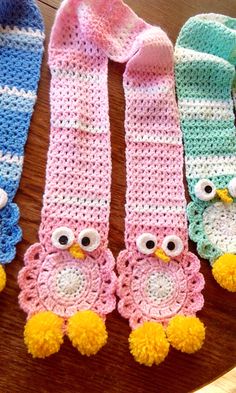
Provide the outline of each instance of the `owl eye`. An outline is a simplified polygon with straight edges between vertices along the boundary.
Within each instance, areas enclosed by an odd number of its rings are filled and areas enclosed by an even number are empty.
[[[195,186],[195,194],[200,200],[205,201],[209,201],[215,197],[216,193],[216,188],[214,184],[214,183],[207,179],[202,179],[198,181]]]
[[[1,209],[6,206],[8,200],[8,196],[6,192],[1,188],[0,189],[0,209]]]
[[[154,235],[150,233],[144,233],[140,235],[139,235],[137,239],[136,240],[136,244],[139,251],[144,254],[148,255],[153,253],[157,247],[157,237]]]
[[[83,250],[88,251],[90,252],[95,250],[100,244],[100,236],[97,230],[92,228],[86,228],[80,232],[78,238],[78,242],[80,246]]]
[[[231,194],[231,196],[235,198],[236,196],[236,177],[235,177],[231,179],[228,185],[228,189],[230,194]]]
[[[162,246],[163,251],[169,256],[173,257],[177,256],[181,254],[184,248],[184,246],[182,241],[179,236],[173,235],[168,235],[170,236],[166,236],[163,241]]]
[[[53,231],[51,239],[53,246],[59,249],[64,250],[68,248],[73,244],[74,240],[74,234],[72,230],[70,228],[61,226]]]

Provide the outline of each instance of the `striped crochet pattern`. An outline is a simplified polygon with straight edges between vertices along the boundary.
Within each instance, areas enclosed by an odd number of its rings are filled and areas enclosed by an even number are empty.
[[[88,356],[94,354],[106,343],[107,337],[104,317],[115,308],[116,277],[114,273],[114,260],[108,246],[111,168],[107,78],[108,59],[120,62],[127,62],[124,78],[126,109],[127,172],[126,237],[127,250],[121,254],[118,260],[120,304],[119,310],[124,317],[129,319],[135,335],[131,340],[131,351],[137,361],[149,365],[160,362],[167,354],[170,342],[177,348],[186,352],[193,352],[201,347],[204,337],[204,326],[194,314],[203,307],[202,289],[205,281],[199,271],[199,260],[188,251],[184,190],[182,180],[182,145],[174,93],[173,64],[173,48],[166,35],[160,28],[151,26],[138,17],[120,0],[68,0],[63,2],[57,16],[52,32],[49,50],[49,63],[52,75],[51,86],[51,130],[42,218],[39,234],[40,242],[30,247],[25,256],[25,266],[18,277],[21,290],[20,305],[28,314],[28,321],[25,328],[25,342],[30,353],[36,357],[46,357],[58,351],[65,333],[80,353]],[[168,333],[163,329],[168,325]]]
[[[68,336],[72,343],[82,355],[92,356],[106,343],[108,334],[105,325],[106,316],[116,307],[115,291],[116,287],[115,262],[112,254],[108,247],[109,214],[110,210],[111,160],[107,81],[107,60],[102,43],[103,25],[107,11],[106,2],[82,1],[67,0],[63,2],[57,13],[52,30],[49,48],[49,65],[51,73],[51,131],[47,165],[46,182],[39,234],[39,243],[32,245],[25,254],[25,266],[19,274],[19,284],[22,290],[19,299],[21,307],[28,315],[28,321],[25,328],[25,342],[32,356],[43,358],[57,352],[62,344],[64,335]],[[105,15],[100,21],[99,15],[104,9]]]
[[[191,353],[199,349],[204,339],[204,326],[194,314],[203,307],[203,298],[201,291],[204,285],[204,278],[199,272],[200,265],[198,258],[188,251],[188,238],[185,197],[183,183],[183,148],[174,88],[173,63],[173,47],[165,33],[158,27],[152,26],[144,22],[120,1],[98,2],[105,7],[98,6],[96,11],[98,15],[95,26],[99,26],[99,43],[112,60],[123,62],[127,61],[123,82],[126,104],[125,126],[126,138],[126,161],[127,179],[125,237],[126,249],[120,253],[117,262],[119,277],[118,281],[119,311],[123,317],[128,319],[132,330],[129,340],[130,350],[136,361],[147,366],[160,363],[167,356],[170,344],[181,351]],[[87,16],[88,9],[84,8],[83,13]],[[95,33],[91,31],[92,39]]]
[[[175,67],[178,101],[185,146],[185,158],[187,180],[192,201],[188,206],[188,215],[190,223],[189,232],[191,239],[197,243],[198,252],[203,258],[208,259],[213,267],[213,275],[219,284],[230,291],[236,291],[236,228],[235,223],[236,203],[236,144],[234,107],[232,93],[234,97],[236,54],[236,19],[214,14],[205,14],[190,18],[183,27],[178,38],[175,51]]]
[[[41,15],[34,1],[28,0],[1,0],[0,9],[0,120],[0,243],[0,265],[8,264],[14,259],[16,251],[15,247],[21,238],[21,230],[18,224],[19,210],[16,204],[12,202],[19,185],[24,157],[24,146],[26,142],[29,126],[35,102],[43,51],[44,29]],[[0,271],[0,289],[4,288],[6,277],[2,265]]]

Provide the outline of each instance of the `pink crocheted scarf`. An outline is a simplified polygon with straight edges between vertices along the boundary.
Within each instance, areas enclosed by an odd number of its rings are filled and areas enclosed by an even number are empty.
[[[25,256],[25,265],[19,276],[21,307],[31,316],[42,311],[51,311],[66,320],[80,310],[92,310],[103,318],[114,309],[116,281],[113,256],[107,247],[108,243],[111,168],[107,78],[109,59],[120,62],[127,62],[124,77],[124,88],[126,103],[126,118],[125,122],[127,151],[126,251],[120,254],[118,262],[119,280],[119,311],[125,318],[129,318],[132,329],[147,319],[165,323],[176,313],[192,315],[203,306],[203,299],[200,293],[203,286],[203,279],[199,272],[199,263],[196,257],[188,252],[185,208],[186,204],[182,179],[183,152],[174,90],[172,45],[166,35],[160,28],[151,26],[138,17],[120,0],[65,0],[58,11],[51,35],[49,50],[49,64],[51,72],[51,128],[46,177],[46,183],[39,236],[40,242],[30,247]]]

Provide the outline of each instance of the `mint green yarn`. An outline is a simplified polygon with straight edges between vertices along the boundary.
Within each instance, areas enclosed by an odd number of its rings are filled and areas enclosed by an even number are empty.
[[[219,22],[219,18],[225,18],[220,15],[209,14],[207,15],[200,15],[190,18],[183,27],[177,40],[176,49],[183,48],[194,51],[194,56],[188,61],[175,62],[176,87],[180,110],[180,117],[185,147],[185,157],[212,156],[228,156],[236,155],[236,142],[234,120],[233,105],[231,94],[233,82],[236,84],[234,65],[226,61],[218,61],[223,59],[227,61],[236,49],[236,31],[229,30],[236,27],[236,20],[232,18],[226,18],[224,24]],[[194,107],[194,100],[222,101],[224,103],[231,103],[232,113],[231,117],[226,119],[202,119],[200,111],[198,112]],[[181,112],[181,105],[182,100],[191,101],[193,106],[192,116],[186,116],[185,111]],[[234,176],[228,174],[215,178],[217,187],[225,187],[227,182]],[[188,179],[189,189],[192,199],[197,200],[193,191],[194,186],[199,178]],[[203,102],[203,110],[206,109]],[[208,176],[209,180],[214,180]],[[209,54],[214,56],[208,57]]]
[[[236,60],[232,55],[234,52],[236,43],[235,32],[232,30],[236,30],[236,19],[228,17],[226,17],[223,23],[219,21],[219,17],[223,18],[223,15],[211,14],[203,14],[190,18],[182,28],[176,44],[178,46],[184,47],[196,51],[214,55],[227,61],[232,58]]]
[[[197,243],[197,250],[199,255],[204,258],[209,260],[212,265],[218,257],[223,254],[222,251],[213,245],[211,243],[206,235],[204,231],[204,227],[202,219],[204,210],[208,205],[208,203],[201,203],[189,202],[187,209],[187,214],[189,222],[189,235],[191,239]]]
[[[233,81],[234,69],[232,65],[226,63],[226,67],[224,67],[220,64],[215,64],[207,60],[203,61],[201,59],[197,60],[193,60],[185,64],[176,64],[175,69],[176,82],[178,97],[182,99],[185,98],[197,99],[202,98],[216,100],[216,99],[227,100],[231,91],[231,86]],[[184,84],[180,82],[183,80]]]
[[[235,135],[232,128],[232,120],[228,121],[212,120],[192,120],[182,119],[181,123],[183,131],[184,129],[189,130],[184,133],[185,151],[186,156],[198,156],[207,155],[205,156],[214,155],[231,155],[236,154],[236,150]],[[214,140],[214,144],[212,147],[212,138]],[[208,137],[210,132],[211,138]]]
[[[225,253],[217,246],[222,243],[212,244],[206,235],[203,220],[204,213],[207,208],[219,201],[218,197],[208,202],[201,201],[195,194],[195,185],[199,180],[206,179],[212,181],[217,189],[225,189],[232,178],[236,177],[236,171],[232,174],[232,166],[226,163],[236,162],[236,135],[234,122],[235,118],[233,110],[232,88],[236,89],[235,67],[236,63],[236,19],[214,14],[198,15],[189,19],[182,28],[176,43],[175,56],[176,62],[175,66],[176,86],[182,132],[184,140],[185,162],[189,192],[193,202],[188,205],[187,211],[189,222],[189,234],[191,239],[196,242],[199,255],[213,263],[218,257]]]

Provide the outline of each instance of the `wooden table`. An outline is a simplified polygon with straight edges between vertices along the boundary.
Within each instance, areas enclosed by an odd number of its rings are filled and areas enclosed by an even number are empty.
[[[21,225],[23,229],[24,239],[18,246],[16,260],[7,267],[8,282],[5,291],[1,294],[0,309],[1,320],[0,331],[1,344],[0,349],[0,393],[40,393],[44,392],[71,393],[185,393],[197,388],[224,373],[235,365],[236,347],[236,295],[229,293],[218,286],[212,277],[210,268],[206,262],[202,261],[202,271],[206,279],[204,310],[198,314],[207,326],[207,331],[205,345],[197,354],[190,356],[182,354],[172,349],[166,361],[158,367],[149,368],[136,364],[129,353],[127,341],[130,330],[127,321],[121,318],[115,310],[108,318],[107,323],[109,334],[109,342],[95,357],[89,358],[82,357],[71,345],[67,339],[58,354],[44,360],[34,360],[28,355],[23,342],[23,330],[26,316],[18,307],[17,299],[19,291],[17,284],[17,274],[23,263],[23,256],[29,245],[37,241],[37,237],[45,178],[45,170],[49,133],[49,90],[50,74],[47,65],[47,48],[46,46],[36,108],[33,117],[26,149],[24,169],[20,187],[16,199],[21,211]],[[110,240],[110,246],[115,256],[123,249],[125,185],[125,171],[124,158],[125,154],[124,135],[124,100],[122,88],[122,76],[124,65],[109,63],[109,88],[113,171]],[[160,25],[174,42],[183,23],[192,15],[207,12],[221,13],[236,17],[236,2],[232,0],[126,0],[127,4],[140,16],[150,23]],[[60,0],[39,0],[38,3],[44,17],[46,28],[46,45],[47,47],[50,32]],[[195,246],[191,243],[191,248],[195,253]]]

